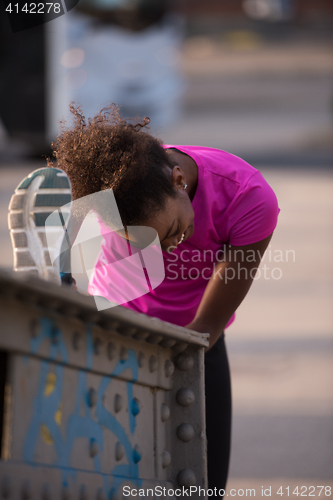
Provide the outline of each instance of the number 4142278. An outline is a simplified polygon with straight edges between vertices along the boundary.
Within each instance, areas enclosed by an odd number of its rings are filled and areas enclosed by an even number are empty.
[[[60,3],[37,3],[39,4],[33,3],[25,3],[22,7],[17,3],[15,4],[9,3],[7,7],[6,6],[6,11],[10,13],[16,13],[23,12],[27,14],[42,14],[46,13],[47,14],[51,12],[51,10],[56,14],[61,12],[61,7]]]
[[[285,487],[281,487],[278,489],[277,494],[282,496],[285,495],[289,497],[294,495],[299,496],[320,497],[322,492],[324,494],[321,496],[331,496],[331,486],[303,486],[297,487],[292,490],[289,486]]]

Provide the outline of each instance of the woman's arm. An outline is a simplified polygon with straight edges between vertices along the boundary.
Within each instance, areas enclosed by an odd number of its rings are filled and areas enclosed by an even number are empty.
[[[210,334],[208,351],[215,344],[231,317],[245,297],[250,288],[263,255],[271,239],[272,235],[258,242],[244,246],[226,246],[225,250],[225,261],[218,264],[209,281],[199,306],[195,317],[191,323],[185,326],[188,328],[200,332]]]

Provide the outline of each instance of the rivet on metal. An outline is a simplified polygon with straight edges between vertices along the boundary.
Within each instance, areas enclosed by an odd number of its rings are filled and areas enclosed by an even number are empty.
[[[165,468],[170,465],[171,461],[171,457],[170,453],[166,450],[163,450],[161,458],[161,463],[163,468]]]
[[[118,413],[123,407],[123,399],[121,395],[117,394],[116,394],[114,398],[114,409],[115,413]]]
[[[95,356],[100,354],[102,342],[101,339],[97,338],[95,338],[93,344],[93,348]]]
[[[175,345],[177,341],[174,339],[165,339],[159,344],[162,346],[166,348],[171,348]]]
[[[56,310],[59,308],[60,302],[59,304],[59,299],[50,297],[47,293],[46,295],[41,295],[37,298],[36,296],[37,302],[39,306],[45,307],[50,310]],[[33,297],[29,297],[28,299],[31,304],[31,300],[33,300]]]
[[[170,408],[164,403],[162,403],[161,408],[161,421],[164,422],[169,419],[170,415]]]
[[[147,342],[154,344],[159,344],[159,343],[163,338],[163,336],[158,334],[152,334],[147,338]]]
[[[117,334],[117,329],[119,322],[116,322],[107,317],[100,316],[98,321],[96,322],[98,326],[102,327],[101,328],[110,332],[116,332]],[[95,296],[95,300],[96,306],[99,301],[103,309],[105,307],[104,306],[108,304],[106,299],[102,297],[97,297],[99,299],[103,299],[100,301],[98,300],[96,303],[96,298]]]
[[[61,306],[61,312],[62,314],[68,316],[66,317],[71,317],[73,318],[78,317],[80,313],[80,309],[79,308],[66,303],[67,304],[63,303]]]
[[[92,324],[97,322],[99,318],[99,314],[96,312],[97,313],[91,312],[82,312],[81,311],[80,316],[83,320],[85,323],[89,323]]]
[[[138,355],[138,361],[139,367],[143,367],[144,365],[145,359],[145,355],[141,350]]]
[[[111,331],[112,330],[116,331],[120,324],[119,321],[114,320],[110,320],[109,318],[108,323],[108,327]]]
[[[127,336],[131,336],[135,334],[137,331],[137,327],[129,326],[126,326],[122,327],[118,327],[118,331],[122,334]]]
[[[96,500],[107,500],[107,497],[105,491],[101,488],[99,488],[97,492]]]
[[[51,492],[49,484],[44,484],[43,486],[41,498],[43,499],[41,500],[51,500]]]
[[[79,500],[88,500],[88,496],[87,489],[85,485],[82,485],[80,489],[79,498]]]
[[[182,423],[177,429],[177,437],[184,442],[188,442],[192,440],[195,434],[195,431],[192,425],[188,423]]]
[[[144,331],[140,331],[138,332],[134,335],[135,339],[140,340],[146,340],[148,336],[149,338],[150,332]]]
[[[40,329],[39,319],[35,318],[31,320],[30,325],[30,333],[32,338],[36,338],[38,336]]]
[[[165,365],[165,376],[167,377],[171,377],[174,371],[174,365],[170,360],[166,360]]]
[[[96,405],[97,401],[97,393],[95,389],[94,388],[90,388],[87,395],[88,403],[89,406],[92,407]]]
[[[6,475],[3,479],[1,487],[2,498],[6,499],[10,498],[11,492],[11,481],[9,477],[7,476]]]
[[[191,486],[195,486],[196,484],[196,477],[193,471],[189,469],[182,469],[184,470],[180,471],[177,477],[177,480],[180,486],[185,486],[183,487],[188,488]]]
[[[138,463],[140,461],[142,457],[142,453],[141,448],[137,445],[136,444],[133,450],[133,459],[134,463]]]
[[[75,331],[73,334],[72,341],[73,349],[75,350],[79,350],[81,338],[81,334],[79,332]]]
[[[184,352],[180,354],[177,357],[175,362],[178,369],[182,371],[188,371],[192,369],[194,365],[194,358],[188,352]]]
[[[122,347],[120,353],[120,360],[124,362],[125,361],[128,359],[128,350],[126,348]]]
[[[97,441],[93,438],[90,439],[89,450],[89,454],[92,458],[98,454],[98,451],[99,449]]]
[[[179,389],[176,395],[176,399],[179,405],[186,407],[190,406],[195,400],[195,396],[192,390],[188,388],[182,388],[180,389]]]
[[[22,497],[21,495],[22,500],[30,500],[32,499],[31,488],[30,483],[27,481],[25,481],[22,488]]]
[[[151,355],[149,361],[149,369],[151,373],[155,372],[157,370],[158,366],[158,361],[156,357],[157,356]]]
[[[115,455],[116,461],[119,461],[124,457],[125,453],[125,449],[122,443],[118,442],[116,444],[115,451]]]
[[[188,346],[188,344],[186,343],[176,343],[172,348],[175,353],[179,353],[184,351]]]
[[[108,358],[110,361],[114,359],[116,355],[116,349],[115,345],[111,342],[110,341],[107,345],[107,354]]]
[[[133,398],[131,406],[131,411],[134,416],[138,415],[140,412],[140,402],[137,398]]]

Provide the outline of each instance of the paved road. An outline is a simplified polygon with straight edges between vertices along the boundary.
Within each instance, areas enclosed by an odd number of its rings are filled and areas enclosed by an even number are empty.
[[[333,320],[332,309],[333,287],[333,211],[332,130],[330,104],[333,86],[333,72],[327,43],[320,49],[318,42],[307,45],[303,40],[302,44],[278,49],[262,44],[252,58],[252,64],[244,64],[244,54],[224,45],[224,59],[214,50],[199,63],[188,58],[186,70],[190,78],[184,117],[172,129],[156,131],[167,142],[194,143],[226,149],[256,163],[277,194],[281,210],[279,224],[262,266],[262,277],[255,282],[248,296],[239,309],[237,320],[227,333],[227,344],[229,348],[234,401],[233,441],[229,488],[255,488],[257,497],[262,496],[261,487],[272,488],[271,498],[283,498],[297,486],[333,485]],[[12,190],[22,177],[41,164],[18,163],[3,166],[0,171],[0,264],[8,268],[11,264],[11,251],[6,225],[6,209]],[[284,496],[276,494],[282,485]],[[306,497],[313,491],[302,489]],[[234,56],[230,57],[230,50],[234,50]]]

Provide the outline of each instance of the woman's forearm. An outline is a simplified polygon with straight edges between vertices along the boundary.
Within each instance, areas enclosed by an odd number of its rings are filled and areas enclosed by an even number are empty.
[[[209,349],[215,344],[233,314],[239,306],[249,291],[262,257],[268,245],[272,235],[270,236],[254,244],[241,247],[229,247],[228,255],[230,256],[229,261],[220,263],[215,269],[208,283],[194,319],[186,327],[202,333],[210,333]],[[250,250],[256,256],[256,260],[249,262],[245,257]],[[240,266],[242,272],[239,272]]]

